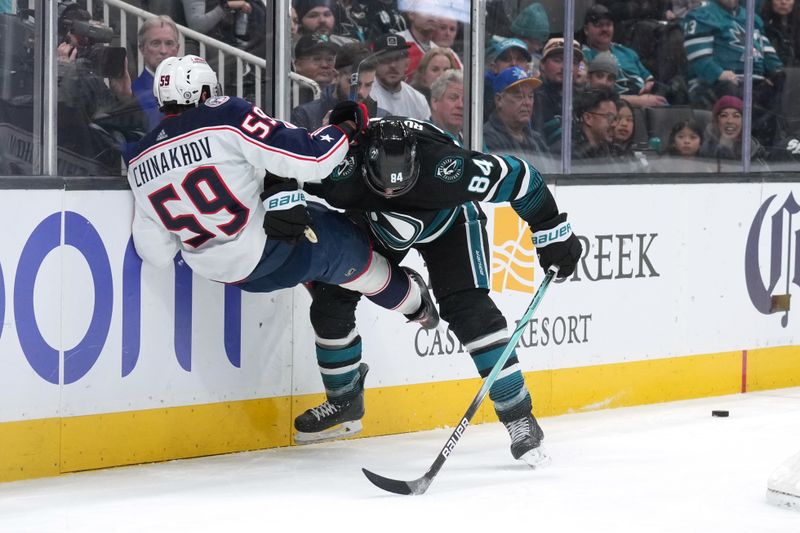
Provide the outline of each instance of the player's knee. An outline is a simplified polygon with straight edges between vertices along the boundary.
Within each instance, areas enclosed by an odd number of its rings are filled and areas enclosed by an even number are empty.
[[[355,327],[355,310],[361,294],[336,286],[320,283],[314,283],[309,289],[312,296],[312,303],[310,307],[310,320],[317,336],[325,338],[341,338],[350,333]]]
[[[439,301],[440,316],[447,321],[451,329],[462,343],[466,343],[483,336],[506,328],[506,321],[502,314],[491,299],[487,290],[475,288],[451,294]]]

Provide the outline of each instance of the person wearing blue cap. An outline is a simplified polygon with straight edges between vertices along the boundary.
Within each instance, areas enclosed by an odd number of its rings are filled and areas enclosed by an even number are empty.
[[[493,80],[502,71],[510,67],[515,66],[527,71],[530,67],[532,56],[528,50],[526,43],[519,39],[515,38],[510,38],[495,42],[490,46],[487,55],[487,68],[485,72],[484,83],[484,121],[488,120],[490,114],[494,107],[494,97]]]
[[[534,106],[534,91],[543,83],[538,78],[532,77],[526,70],[513,66],[504,70],[494,78],[493,84],[495,104],[495,109],[490,115],[489,119],[484,125],[484,143],[487,150],[494,152],[507,152],[524,155],[547,153],[547,149],[541,135],[533,130],[530,125]]]

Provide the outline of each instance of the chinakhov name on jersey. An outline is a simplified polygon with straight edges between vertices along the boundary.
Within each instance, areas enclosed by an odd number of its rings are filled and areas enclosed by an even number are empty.
[[[163,174],[173,169],[199,163],[204,160],[210,160],[213,154],[208,136],[183,144],[179,144],[148,157],[132,163],[131,171],[133,176],[135,185],[140,187]],[[168,141],[162,145],[158,145],[153,148],[163,148],[166,144],[181,140],[184,136]]]

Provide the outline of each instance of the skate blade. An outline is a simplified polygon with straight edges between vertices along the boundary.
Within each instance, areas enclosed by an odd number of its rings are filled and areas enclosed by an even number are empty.
[[[296,444],[301,445],[323,442],[352,437],[358,434],[362,431],[363,427],[360,420],[345,422],[321,432],[311,433],[306,433],[297,431],[294,435],[294,440]]]
[[[522,461],[532,468],[535,469],[544,467],[550,464],[552,461],[551,457],[543,450],[542,445],[527,452],[518,459]]]
[[[771,489],[767,489],[766,494],[767,501],[770,503],[778,506],[791,508],[800,512],[800,497]]]

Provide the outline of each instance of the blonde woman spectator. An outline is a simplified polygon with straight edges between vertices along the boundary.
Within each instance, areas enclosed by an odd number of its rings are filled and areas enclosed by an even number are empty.
[[[431,48],[422,58],[414,74],[411,85],[430,100],[430,90],[433,83],[445,70],[452,69],[460,69],[460,66],[453,51],[447,48]]]

